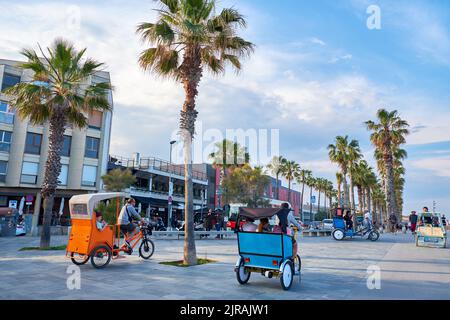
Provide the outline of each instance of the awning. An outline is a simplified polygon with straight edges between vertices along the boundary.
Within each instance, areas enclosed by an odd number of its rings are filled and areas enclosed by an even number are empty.
[[[133,197],[136,201],[141,203],[146,204],[153,206],[158,206],[167,207],[168,205],[168,200],[164,200],[152,198],[141,197],[137,196],[133,196]],[[179,202],[173,201],[172,204],[174,206],[178,206],[179,204]]]

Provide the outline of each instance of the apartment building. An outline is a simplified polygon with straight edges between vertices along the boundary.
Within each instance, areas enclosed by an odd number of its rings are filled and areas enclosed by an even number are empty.
[[[26,119],[20,119],[9,106],[8,97],[0,93],[0,207],[19,207],[24,201],[23,212],[26,216],[27,221],[32,220],[33,234],[37,233],[37,226],[42,222],[42,200],[40,194],[40,189],[43,179],[45,164],[47,158],[49,141],[49,123],[35,126]],[[68,201],[70,197],[77,194],[97,192],[102,189],[101,176],[107,172],[112,116],[112,112],[104,112],[96,111],[88,115],[89,125],[85,129],[66,128],[62,153],[62,167],[55,202],[55,216],[63,225],[65,219],[68,215]],[[0,85],[1,91],[20,82],[31,81],[32,75],[28,70],[24,70],[19,67],[19,61],[4,60],[0,59]],[[110,82],[109,72],[99,72],[86,81],[90,83]],[[109,96],[111,107],[113,104],[112,92]]]

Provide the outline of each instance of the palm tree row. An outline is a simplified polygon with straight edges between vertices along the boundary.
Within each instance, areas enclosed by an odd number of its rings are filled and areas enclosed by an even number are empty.
[[[279,199],[280,176],[284,178],[288,181],[288,200],[291,201],[291,192],[292,182],[295,181],[302,186],[301,188],[300,215],[303,215],[303,208],[305,187],[309,187],[311,196],[313,194],[313,190],[317,190],[318,192],[317,212],[320,212],[321,202],[323,198],[323,208],[327,208],[327,199],[329,202],[329,206],[331,209],[333,199],[337,197],[337,191],[335,190],[332,182],[326,179],[313,177],[312,171],[306,169],[302,169],[299,164],[294,161],[291,161],[281,156],[273,158],[271,162],[266,166],[270,173],[276,177],[277,182],[275,194],[275,198]],[[312,213],[312,201],[311,206],[310,210]]]
[[[374,156],[377,163],[378,172],[381,178],[379,179],[374,171],[363,158],[358,140],[349,140],[348,136],[340,136],[336,137],[335,143],[328,146],[330,160],[338,165],[340,170],[336,175],[338,205],[349,208],[354,212],[358,211],[361,213],[367,210],[375,213],[379,220],[395,218],[397,222],[401,217],[403,205],[403,193],[405,184],[403,160],[407,157],[407,152],[400,147],[406,142],[405,138],[408,133],[408,123],[400,118],[397,111],[389,112],[381,108],[377,113],[377,122],[369,121],[365,123],[368,130],[372,132],[371,141],[376,150]],[[356,209],[355,187],[357,191],[358,207]]]

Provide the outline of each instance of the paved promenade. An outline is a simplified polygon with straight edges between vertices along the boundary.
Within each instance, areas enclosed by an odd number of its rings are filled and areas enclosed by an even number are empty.
[[[217,263],[187,269],[161,265],[158,262],[178,260],[182,257],[183,242],[175,240],[157,240],[155,255],[151,261],[143,261],[136,255],[112,262],[105,270],[96,270],[89,264],[81,267],[81,290],[68,290],[66,283],[68,266],[72,265],[62,251],[46,252],[18,252],[22,247],[39,245],[39,238],[0,238],[0,299],[123,299],[127,297],[131,299],[237,299],[241,300],[262,299],[300,300],[307,299],[450,299],[450,249],[415,248],[412,235],[382,235],[380,241],[375,243],[360,239],[338,243],[330,238],[300,238],[300,249],[304,267],[301,284],[294,285],[291,291],[283,292],[278,279],[266,279],[258,274],[253,274],[248,286],[240,286],[237,282],[233,270],[237,255],[237,240],[209,240],[197,241],[198,257],[214,259]],[[367,267],[378,266],[381,270],[381,290],[371,290],[367,288]],[[53,237],[52,245],[66,244],[66,237]]]

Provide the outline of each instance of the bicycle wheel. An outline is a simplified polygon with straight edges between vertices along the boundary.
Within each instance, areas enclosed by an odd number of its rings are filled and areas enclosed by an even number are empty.
[[[89,260],[90,257],[87,255],[81,255],[77,253],[71,253],[71,261],[76,265],[80,266],[86,264]]]
[[[112,255],[111,249],[109,247],[105,246],[99,246],[93,250],[93,254],[91,256],[91,263],[96,269],[100,269],[104,268],[110,263]]]
[[[143,240],[139,248],[139,253],[140,257],[146,260],[150,259],[152,256],[154,252],[154,244],[151,240],[147,239],[145,240]]]

